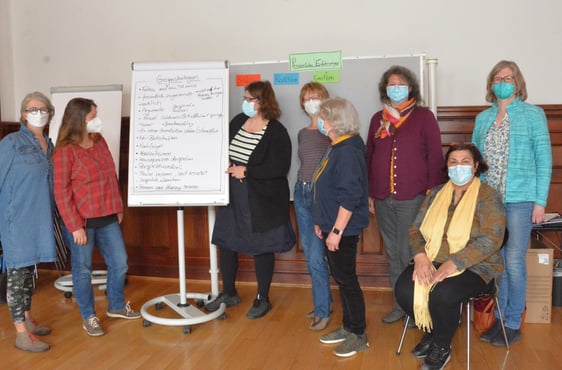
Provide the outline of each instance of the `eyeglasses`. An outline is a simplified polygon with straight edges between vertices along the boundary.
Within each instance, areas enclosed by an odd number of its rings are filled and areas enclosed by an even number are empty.
[[[498,83],[502,82],[502,81],[507,83],[511,83],[515,82],[515,80],[514,76],[509,76],[501,77],[497,76],[499,77],[495,77],[493,80],[494,83]]]
[[[50,111],[49,109],[45,107],[39,108],[36,107],[33,107],[26,109],[25,112],[35,115],[36,114],[38,114],[38,112],[43,113],[49,113]]]
[[[249,102],[247,103],[253,102],[257,100],[257,98],[244,96],[243,99],[244,101]]]

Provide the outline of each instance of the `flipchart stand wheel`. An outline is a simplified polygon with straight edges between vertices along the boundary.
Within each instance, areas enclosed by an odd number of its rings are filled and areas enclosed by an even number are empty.
[[[183,326],[183,334],[191,334],[191,325],[207,322],[218,318],[222,320],[226,318],[226,304],[222,303],[216,311],[209,313],[205,313],[197,307],[202,307],[218,296],[218,278],[217,255],[216,246],[209,244],[210,260],[211,288],[211,294],[207,293],[186,293],[186,283],[184,237],[183,227],[178,227],[178,259],[180,292],[154,298],[146,302],[141,308],[140,312],[143,318],[143,327],[149,327],[153,323],[168,326]],[[174,318],[160,317],[150,313],[148,310],[153,307],[158,311],[162,310],[165,306],[169,307],[179,315],[179,318]],[[208,213],[209,235],[211,235],[215,216],[214,207],[208,206]],[[184,225],[183,216],[183,207],[177,207],[177,225]],[[188,303],[188,299],[194,300],[195,304]]]
[[[64,298],[71,298],[73,289],[72,277],[71,273],[58,278],[54,283],[55,288],[64,292]],[[92,280],[91,278],[92,285],[96,286],[100,290],[105,290],[107,281],[107,270],[93,270],[92,273]]]

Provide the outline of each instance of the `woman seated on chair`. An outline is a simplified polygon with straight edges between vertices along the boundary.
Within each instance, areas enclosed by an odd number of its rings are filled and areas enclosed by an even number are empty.
[[[494,280],[500,276],[503,269],[502,257],[499,252],[504,237],[505,225],[505,214],[501,197],[495,190],[480,181],[478,176],[488,168],[477,148],[471,144],[452,144],[445,157],[449,181],[432,189],[422,204],[409,233],[409,245],[414,257],[397,281],[395,289],[397,301],[405,312],[415,319],[416,325],[426,333],[411,353],[417,358],[424,358],[423,369],[442,369],[450,359],[452,339],[460,320],[460,305],[470,298],[494,290]]]

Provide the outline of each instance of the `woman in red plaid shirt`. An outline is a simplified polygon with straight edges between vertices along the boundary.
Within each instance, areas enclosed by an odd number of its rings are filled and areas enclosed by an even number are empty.
[[[65,232],[71,252],[73,291],[83,319],[83,328],[89,336],[99,336],[104,334],[94,307],[94,296],[91,281],[93,248],[95,244],[107,263],[107,289],[108,305],[107,316],[128,319],[138,319],[141,315],[130,308],[129,303],[124,300],[124,286],[127,269],[127,254],[120,226],[123,214],[123,206],[113,160],[107,144],[101,134],[101,122],[97,115],[97,107],[93,100],[81,98],[73,98],[66,106],[53,156],[54,168],[54,187],[55,199],[66,228]]]

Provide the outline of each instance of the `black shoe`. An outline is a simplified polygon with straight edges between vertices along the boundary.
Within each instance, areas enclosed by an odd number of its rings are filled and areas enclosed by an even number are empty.
[[[435,344],[432,344],[431,349],[428,355],[424,359],[423,363],[422,370],[442,370],[449,361],[451,357],[451,347],[442,348]]]
[[[213,312],[219,309],[221,304],[221,303],[225,303],[227,307],[231,307],[236,305],[240,303],[240,299],[238,295],[237,294],[233,295],[230,295],[223,292],[221,292],[217,297],[216,299],[209,303],[205,305],[205,310],[209,312]]]
[[[419,359],[424,358],[428,355],[432,346],[431,347],[432,341],[432,334],[430,333],[424,333],[424,334],[421,340],[414,348],[411,352],[414,357]]]
[[[521,333],[520,329],[513,329],[506,327],[505,326],[506,334],[509,345],[511,345],[521,339]],[[506,346],[503,331],[500,329],[496,336],[492,338],[491,343],[493,345],[498,347],[502,347]]]
[[[501,324],[499,319],[497,319],[492,327],[492,328],[487,331],[483,333],[479,337],[481,341],[489,343],[498,333],[502,332]],[[503,338],[503,333],[502,336]]]
[[[255,299],[253,304],[248,311],[246,316],[250,319],[256,319],[264,316],[270,311],[272,307],[267,298],[257,298],[259,299]]]

